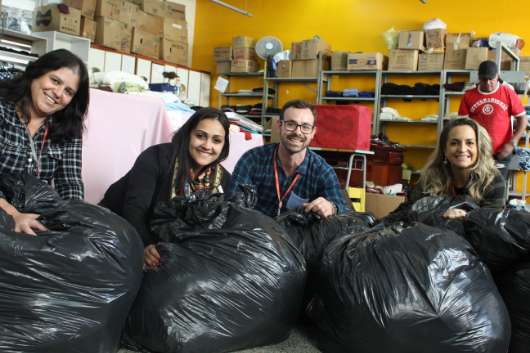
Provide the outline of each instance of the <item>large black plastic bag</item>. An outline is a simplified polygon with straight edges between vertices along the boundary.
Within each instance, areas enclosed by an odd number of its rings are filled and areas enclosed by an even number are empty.
[[[460,208],[468,212],[479,207],[468,197],[464,196],[449,197],[437,196],[426,196],[413,203],[407,208],[383,218],[382,222],[386,225],[390,225],[399,221],[405,224],[410,224],[418,222],[428,225],[451,230],[460,235],[464,235],[464,229],[463,220],[459,219],[447,219],[443,217],[444,213],[451,208]]]
[[[128,313],[141,282],[143,246],[135,230],[121,218],[102,208],[79,201],[62,201],[50,187],[33,177],[14,177],[2,175],[0,179],[0,188],[6,195],[9,201],[21,211],[41,214],[41,221],[51,230],[34,237],[13,232],[13,223],[11,217],[0,216],[0,283],[0,351],[4,353],[20,352],[57,353],[104,353],[115,352],[119,347],[120,336]]]
[[[498,353],[507,352],[510,334],[510,323],[506,309],[487,268],[476,257],[471,246],[461,237],[450,231],[437,229],[420,223],[407,228],[391,227],[358,235],[344,237],[331,243],[325,253],[321,270],[319,291],[309,310],[309,315],[325,334],[321,344],[326,352],[372,353],[377,352],[408,353],[446,353],[469,352]]]
[[[274,343],[287,337],[301,310],[305,277],[305,266],[303,258],[296,248],[291,244],[282,228],[270,218],[258,212],[224,200],[222,196],[202,194],[189,200],[176,199],[157,208],[152,228],[164,241],[156,245],[161,255],[161,265],[157,270],[146,272],[141,289],[129,317],[126,331],[128,338],[134,344],[155,352],[228,352],[244,348]]]
[[[497,276],[497,284],[509,311],[512,325],[512,331],[510,347],[510,353],[528,353],[530,349],[530,261],[517,266],[501,276]]]
[[[530,262],[530,213],[523,211],[508,209],[500,211],[495,209],[480,209],[469,213],[465,223],[466,237],[476,250],[481,258],[495,274],[506,271],[512,268],[522,261]]]

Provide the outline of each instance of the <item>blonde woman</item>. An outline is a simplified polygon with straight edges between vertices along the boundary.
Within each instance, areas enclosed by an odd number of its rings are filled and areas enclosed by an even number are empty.
[[[412,192],[407,203],[411,204],[424,196],[447,196],[466,195],[470,197],[481,207],[502,208],[506,202],[506,182],[495,166],[495,162],[492,156],[491,140],[486,130],[474,121],[468,118],[459,118],[447,122],[441,134],[436,148],[423,170],[417,186]],[[465,210],[455,208],[449,210],[444,214],[444,218],[462,218],[466,216]]]

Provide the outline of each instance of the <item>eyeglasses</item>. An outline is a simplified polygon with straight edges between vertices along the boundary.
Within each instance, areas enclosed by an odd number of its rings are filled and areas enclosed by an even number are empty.
[[[314,126],[310,124],[306,123],[302,124],[297,124],[297,122],[290,120],[286,120],[288,121],[283,121],[282,123],[285,127],[287,131],[296,131],[299,126],[301,131],[301,132],[305,134],[308,134],[312,132],[314,128]]]

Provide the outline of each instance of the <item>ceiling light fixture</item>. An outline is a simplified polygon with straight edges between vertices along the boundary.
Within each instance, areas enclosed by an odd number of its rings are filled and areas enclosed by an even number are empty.
[[[251,17],[253,15],[247,11],[244,10],[236,7],[225,2],[220,0],[210,0],[214,3],[227,8],[243,15]]]

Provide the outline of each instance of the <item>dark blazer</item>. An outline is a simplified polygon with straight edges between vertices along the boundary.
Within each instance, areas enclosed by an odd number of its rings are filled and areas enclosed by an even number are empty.
[[[150,147],[140,154],[131,170],[122,178],[110,186],[100,204],[121,216],[131,223],[139,233],[145,245],[156,243],[158,239],[149,231],[149,225],[154,208],[158,202],[169,201],[172,175],[171,169],[174,156],[174,149],[172,143],[165,143]],[[222,167],[223,173],[221,184],[223,190],[228,190],[230,184],[231,174]]]

